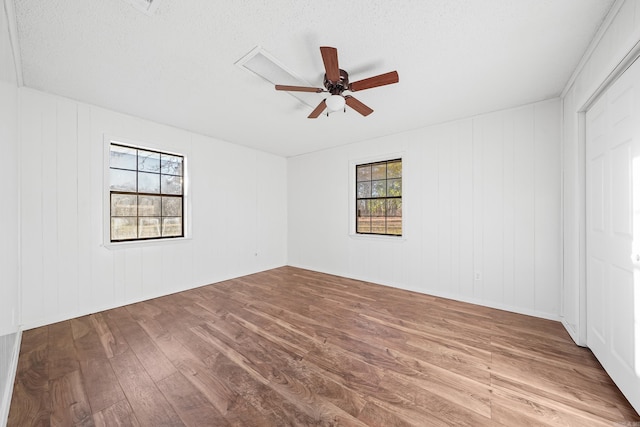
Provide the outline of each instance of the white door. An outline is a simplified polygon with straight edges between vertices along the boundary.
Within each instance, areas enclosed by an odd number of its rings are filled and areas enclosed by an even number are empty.
[[[586,113],[587,241],[587,343],[605,369],[636,410],[640,413],[640,186],[640,61],[636,61],[603,95]]]

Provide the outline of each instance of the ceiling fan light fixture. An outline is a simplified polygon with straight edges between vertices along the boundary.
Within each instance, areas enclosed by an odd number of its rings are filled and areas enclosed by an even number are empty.
[[[325,92],[331,95],[321,101],[307,117],[311,119],[315,119],[326,110],[328,115],[333,112],[342,110],[346,112],[347,105],[365,117],[374,112],[372,109],[349,94],[355,91],[373,88],[399,82],[397,70],[350,83],[347,72],[339,68],[337,53],[337,48],[322,46],[320,49],[325,69],[325,73],[323,85],[325,89],[308,86],[275,84],[275,90],[299,93],[318,93]]]
[[[346,102],[344,97],[341,95],[330,95],[326,100],[326,105],[328,112],[332,112],[344,110]]]

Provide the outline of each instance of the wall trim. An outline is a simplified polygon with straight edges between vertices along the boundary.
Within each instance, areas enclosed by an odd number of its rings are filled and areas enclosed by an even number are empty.
[[[372,279],[355,275],[328,271],[315,267],[311,267],[300,264],[289,264],[288,266],[346,278],[365,282],[377,285],[413,292],[424,295],[438,297],[495,309],[523,315],[561,322],[561,317],[557,314],[525,309],[520,308],[504,304],[498,304],[477,298],[465,298],[456,294],[431,290],[427,292],[388,283],[382,283],[374,281]]]
[[[0,404],[0,426],[6,426],[7,424],[12,396],[18,364],[22,335],[22,331],[20,328],[16,333],[16,337],[13,348],[11,362],[9,366],[9,373],[6,384],[4,386],[3,400]]]
[[[4,0],[4,5],[5,13],[7,17],[9,33],[9,37],[11,45],[14,63],[17,85],[19,87],[25,86],[24,85],[21,56],[17,28],[17,24],[14,4],[14,0]]]
[[[587,269],[586,258],[586,137],[586,112],[608,88],[612,84],[640,57],[640,27],[633,30],[627,39],[618,46],[611,48],[615,51],[611,59],[604,65],[602,74],[582,83],[590,85],[576,90],[582,74],[589,72],[588,68],[594,52],[612,29],[612,25],[617,18],[621,10],[628,0],[616,0],[597,32],[561,94],[561,98],[564,103],[571,90],[575,90],[573,107],[575,110],[568,112],[563,108],[563,119],[562,145],[566,144],[567,131],[565,114],[575,115],[576,122],[575,127],[570,130],[576,145],[578,160],[575,175],[575,186],[569,192],[574,192],[579,216],[574,217],[572,212],[562,211],[564,228],[567,224],[567,215],[578,222],[578,234],[575,239],[569,242],[564,240],[564,232],[562,246],[574,246],[577,251],[577,283],[578,313],[575,325],[571,326],[568,322],[563,320],[564,327],[578,346],[587,346],[587,282],[586,273]],[[563,196],[568,190],[563,181]]]
[[[587,278],[586,251],[586,196],[586,112],[577,113],[577,133],[578,154],[579,158],[577,163],[579,180],[577,183],[579,196],[579,225],[578,242],[579,246],[578,261],[579,280],[578,285],[579,309],[576,344],[582,346],[587,346],[587,306],[586,283]]]
[[[561,98],[565,97],[567,93],[574,84],[578,77],[580,75],[607,31],[622,7],[626,0],[616,0],[607,14],[590,43],[564,88],[560,96]]]
[[[640,31],[635,31],[633,39],[635,42],[621,59],[609,68],[611,70],[603,80],[594,88],[586,92],[588,95],[587,99],[579,103],[580,107],[577,113],[585,113],[616,80],[640,57]]]
[[[579,338],[579,332],[572,327],[564,318],[561,318],[561,323],[572,339],[576,344],[577,345],[582,347],[586,347],[586,343],[582,342]]]
[[[640,58],[640,31],[635,31],[632,38],[634,42],[624,54],[619,56],[619,60],[612,62],[608,68],[609,71],[603,79],[587,91],[585,100],[577,99],[576,103],[579,107],[574,113],[576,117],[576,139],[579,157],[577,174],[578,178],[576,183],[579,196],[579,203],[581,208],[578,220],[580,224],[579,233],[579,279],[578,287],[579,293],[579,312],[577,330],[570,328],[567,323],[563,321],[566,329],[577,345],[587,347],[587,284],[586,237],[586,196],[587,190],[586,163],[586,113],[591,107],[602,95],[634,62]]]
[[[194,285],[188,284],[179,288],[167,292],[162,290],[138,297],[115,302],[94,307],[88,310],[82,310],[74,312],[59,313],[53,316],[39,318],[29,322],[21,326],[21,330],[25,331],[52,324],[98,313],[146,301],[195,289],[206,286],[213,285],[223,282],[266,271],[286,266],[286,263],[278,263],[271,265],[249,270],[239,275],[235,274],[226,274],[222,276],[214,278],[212,282],[203,283]]]

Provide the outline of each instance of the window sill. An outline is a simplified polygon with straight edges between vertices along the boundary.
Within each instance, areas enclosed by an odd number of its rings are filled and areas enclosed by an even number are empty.
[[[406,241],[406,236],[383,235],[371,234],[367,234],[349,233],[349,237],[356,240],[374,240],[385,241],[389,242],[402,243]]]
[[[100,245],[106,249],[113,250],[135,248],[140,247],[161,246],[165,246],[169,244],[182,244],[193,239],[190,237],[180,237],[178,238],[174,238],[158,239],[142,241],[116,242],[110,242]]]

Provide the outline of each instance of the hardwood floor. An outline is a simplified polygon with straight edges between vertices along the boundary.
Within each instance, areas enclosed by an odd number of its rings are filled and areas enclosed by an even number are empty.
[[[289,267],[285,267],[31,330],[24,332],[8,426],[56,425],[61,426],[284,426],[288,425],[407,426],[514,426],[537,425],[564,426],[640,426],[639,418],[589,351],[574,345],[561,324],[554,322]]]

